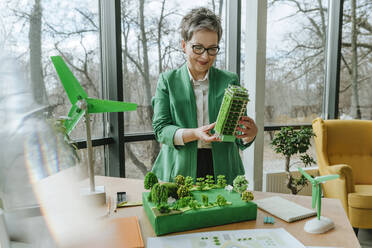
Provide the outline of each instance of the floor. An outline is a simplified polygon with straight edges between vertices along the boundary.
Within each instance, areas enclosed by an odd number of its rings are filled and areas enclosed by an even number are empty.
[[[372,248],[372,229],[360,229],[358,233],[358,238],[360,243],[362,247],[363,248]]]

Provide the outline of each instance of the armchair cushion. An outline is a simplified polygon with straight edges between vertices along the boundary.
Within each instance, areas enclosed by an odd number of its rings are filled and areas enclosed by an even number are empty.
[[[372,185],[355,185],[355,193],[350,193],[348,196],[348,201],[349,207],[357,208],[370,209],[372,212]]]

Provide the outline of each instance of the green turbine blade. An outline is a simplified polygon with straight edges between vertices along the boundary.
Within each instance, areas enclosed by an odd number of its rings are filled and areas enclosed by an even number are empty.
[[[335,174],[331,175],[328,175],[315,177],[317,178],[314,179],[318,182],[322,182],[335,179],[339,178],[339,175]]]
[[[306,172],[301,168],[298,168],[298,169],[305,177],[307,179],[313,184],[315,183],[314,178],[313,178]]]
[[[124,102],[116,101],[104,100],[91,98],[87,98],[88,108],[88,112],[90,113],[94,113],[115,112],[120,112],[133,111],[137,109],[137,104],[133,103]]]
[[[66,120],[65,123],[66,130],[67,134],[71,134],[70,133],[74,128],[85,113],[85,111],[79,108],[75,105],[73,105],[70,110],[68,116],[70,118]]]
[[[88,96],[78,81],[63,60],[61,56],[52,56],[51,59],[54,65],[58,75],[65,90],[70,101],[73,106],[78,100],[87,98]]]

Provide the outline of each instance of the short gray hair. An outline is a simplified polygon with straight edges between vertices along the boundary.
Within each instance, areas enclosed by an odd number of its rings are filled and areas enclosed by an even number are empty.
[[[208,30],[216,32],[218,37],[218,42],[220,42],[222,35],[222,30],[220,17],[210,10],[206,8],[202,7],[193,9],[187,14],[183,18],[181,22],[181,35],[183,40],[187,42],[187,41],[191,40],[192,36],[193,36],[194,32],[201,30]]]

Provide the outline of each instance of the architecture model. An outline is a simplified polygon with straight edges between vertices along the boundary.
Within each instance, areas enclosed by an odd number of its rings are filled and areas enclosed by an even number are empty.
[[[193,178],[179,175],[175,178],[175,182],[159,183],[154,173],[150,172],[146,175],[144,188],[151,190],[148,192],[144,192],[142,196],[143,206],[156,235],[161,235],[169,233],[196,229],[204,227],[221,225],[230,223],[256,219],[257,213],[257,206],[253,201],[253,193],[246,190],[248,182],[244,176],[238,176],[234,182],[234,186],[226,185],[226,180],[224,175],[219,175],[216,182],[211,175],[207,175],[206,178],[196,178],[196,185]]]
[[[234,142],[237,134],[237,129],[238,123],[240,119],[245,113],[247,104],[249,100],[248,90],[243,87],[235,85],[230,85],[225,91],[221,106],[219,112],[214,130],[218,136],[222,141],[229,142]]]

